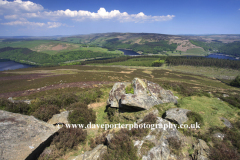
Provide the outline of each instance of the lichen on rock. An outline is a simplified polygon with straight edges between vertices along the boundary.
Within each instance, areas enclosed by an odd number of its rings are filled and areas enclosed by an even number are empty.
[[[173,103],[177,103],[177,99],[176,98],[172,93],[172,92],[168,90],[164,90],[161,86],[155,83],[148,81],[145,79],[134,78],[132,81],[132,85],[131,83],[123,82],[119,82],[115,83],[112,89],[109,94],[109,98],[107,102],[107,104],[111,106],[109,107],[114,107],[127,110],[136,110],[134,111],[143,110],[147,110],[154,106],[159,104],[173,102]],[[125,89],[130,84],[133,86],[134,90],[134,94],[126,94]]]

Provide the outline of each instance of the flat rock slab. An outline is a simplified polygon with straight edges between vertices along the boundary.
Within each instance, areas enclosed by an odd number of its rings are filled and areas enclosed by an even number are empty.
[[[145,95],[139,94],[141,95],[131,94],[124,94],[123,96],[122,94],[121,101],[121,106],[119,106],[129,110],[143,110],[143,109],[147,110],[151,108],[152,106],[157,105],[163,103],[162,101],[151,96]]]
[[[182,124],[188,121],[188,119],[187,114],[190,110],[178,108],[172,108],[166,111],[166,115],[165,119],[168,119],[169,121],[176,122],[179,124]]]
[[[58,131],[58,128],[52,125],[37,119],[32,116],[28,116],[9,112],[0,110],[0,159],[3,160],[25,160],[38,146],[44,142],[51,136],[56,132]]]
[[[232,128],[232,124],[228,121],[230,120],[226,120],[228,119],[221,117],[223,118],[219,118],[224,121],[225,122],[223,122],[226,127],[231,128]]]
[[[52,115],[54,116],[49,120],[48,121],[49,124],[55,124],[60,123],[69,124],[68,119],[69,111],[66,111],[62,112],[59,114]]]

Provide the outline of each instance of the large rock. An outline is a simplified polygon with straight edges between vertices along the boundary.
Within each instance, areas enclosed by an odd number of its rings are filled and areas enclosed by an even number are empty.
[[[107,150],[107,146],[105,146],[102,144],[99,145],[92,150],[90,151],[85,152],[85,153],[73,158],[68,159],[70,160],[97,160],[101,159],[101,157]]]
[[[155,105],[165,103],[174,102],[172,103],[177,103],[177,99],[176,98],[172,93],[171,91],[165,90],[162,87],[155,83],[148,81],[144,79],[134,78],[132,82],[132,85],[134,90],[134,94],[126,94],[125,90],[126,86],[130,85],[130,83],[125,83],[127,82],[121,83],[119,82],[114,84],[113,88],[112,89],[109,94],[108,104],[112,107],[118,107],[123,109],[132,110],[147,110],[154,106]]]
[[[173,122],[175,122],[179,124],[182,124],[188,121],[188,119],[187,114],[190,110],[178,108],[172,108],[166,111],[166,115],[165,119],[167,119]]]
[[[157,105],[161,103],[160,101],[156,100],[156,98],[155,97],[142,94],[138,95],[134,94],[124,94],[123,96],[122,94],[121,101],[121,105],[122,103],[121,107],[123,107],[125,109],[130,110],[134,109],[139,110],[145,110],[143,109],[147,110],[154,106],[155,105]]]
[[[38,154],[40,154],[43,150],[45,146],[44,146],[53,134],[58,131],[58,128],[52,125],[37,119],[32,116],[28,116],[9,112],[0,110],[0,160],[11,160],[36,159]]]
[[[64,111],[59,114],[52,115],[54,116],[49,120],[48,121],[49,124],[56,124],[60,123],[69,124],[68,119],[69,111]]]
[[[115,83],[112,89],[109,94],[109,98],[107,102],[107,105],[111,105],[109,106],[118,108],[119,106],[119,102],[121,98],[122,95],[125,94],[125,90],[126,86],[130,85],[132,83],[124,82],[118,82],[116,83]]]

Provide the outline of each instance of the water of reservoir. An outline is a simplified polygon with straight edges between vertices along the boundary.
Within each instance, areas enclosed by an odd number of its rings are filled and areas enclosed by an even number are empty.
[[[140,54],[135,52],[131,50],[119,49],[117,50],[119,50],[125,53],[124,54],[124,55],[135,56],[136,55],[140,55]]]
[[[221,54],[217,54],[213,53],[214,54],[211,54],[205,57],[209,58],[213,58],[224,59],[234,60],[238,60],[240,59],[236,59],[236,58],[225,55]]]
[[[23,68],[27,68],[32,67],[34,66],[20,63],[13,61],[8,60],[4,61],[0,61],[0,71],[11,70],[12,70]]]

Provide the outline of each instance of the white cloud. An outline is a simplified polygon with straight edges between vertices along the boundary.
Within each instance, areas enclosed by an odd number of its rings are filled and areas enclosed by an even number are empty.
[[[16,19],[20,17],[17,15],[7,15],[3,17],[6,19]]]
[[[49,29],[50,28],[56,28],[62,26],[64,24],[57,22],[49,22],[47,24]]]
[[[166,21],[171,20],[176,16],[172,15],[166,15],[158,16],[146,15],[142,12],[135,14],[129,14],[126,12],[121,12],[118,10],[112,10],[107,12],[105,8],[101,8],[96,12],[92,12],[84,10],[72,10],[68,9],[64,10],[49,11],[45,9],[42,5],[34,3],[30,1],[14,0],[15,1],[0,0],[0,16],[6,20],[14,20],[16,21],[5,22],[0,24],[5,25],[9,25],[34,26],[52,28],[56,28],[62,26],[72,27],[65,24],[58,22],[64,19],[76,21],[93,20],[109,20],[122,22],[130,22],[141,23],[145,22]],[[35,21],[38,19],[44,19],[48,22],[41,23],[43,22],[30,22],[34,20]],[[31,18],[31,21],[27,20]]]
[[[174,15],[160,16],[156,16],[146,15],[142,12],[141,12],[137,14],[130,14],[130,15],[126,12],[122,12],[122,13],[118,10],[113,10],[109,12],[104,9],[106,8],[100,8],[97,12],[97,13],[83,10],[75,11],[77,10],[72,11],[68,9],[64,11],[64,10],[51,11],[47,11],[34,13],[27,13],[23,15],[29,18],[37,17],[42,18],[47,18],[53,20],[57,20],[63,18],[71,18],[74,20],[79,21],[88,20],[86,19],[95,20],[105,20],[103,19],[109,20],[111,19],[120,21],[121,22],[136,22],[155,21],[165,21],[170,20],[175,17]]]
[[[41,27],[45,25],[45,23],[34,22],[30,22],[25,19],[22,19],[18,20],[9,22],[1,23],[3,25],[8,25],[13,26],[17,25],[26,26],[40,26]]]
[[[0,13],[3,14],[10,13],[29,12],[33,12],[40,11],[44,9],[42,5],[34,3],[30,1],[14,0],[15,1],[0,0]]]
[[[29,27],[27,26],[34,26],[43,27],[52,28],[56,28],[62,26],[68,26],[65,24],[63,24],[59,22],[49,22],[45,23],[35,22],[31,22],[23,18],[22,18],[19,20],[14,21],[3,23],[0,24],[5,25],[15,26],[17,25]]]

